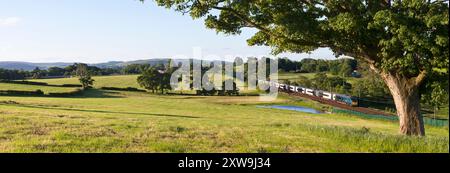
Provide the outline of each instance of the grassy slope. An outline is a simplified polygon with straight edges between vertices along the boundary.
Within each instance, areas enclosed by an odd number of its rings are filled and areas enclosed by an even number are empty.
[[[375,120],[368,120],[346,115],[330,114],[317,115],[283,110],[257,108],[256,104],[268,104],[259,102],[257,97],[205,97],[149,95],[145,93],[111,92],[90,90],[85,97],[71,98],[12,97],[0,96],[0,152],[448,152],[448,128],[427,127],[427,138],[404,137],[398,135],[398,124],[394,122]],[[116,77],[97,78],[98,85],[125,87],[125,83],[131,83],[132,76],[120,76],[122,83]],[[275,104],[306,105],[315,105],[312,107],[321,108],[320,104],[307,101],[300,101],[281,96]],[[55,85],[67,82],[54,79]],[[7,103],[1,101],[16,101]]]
[[[94,76],[93,79],[95,80],[94,85],[95,88],[108,87],[131,87],[140,88],[140,87],[136,81],[138,75],[125,75],[121,76]],[[29,81],[45,82],[49,84],[54,84],[58,85],[65,84],[80,84],[78,78],[63,78],[61,79],[43,79],[31,80]]]
[[[300,77],[298,76],[303,76],[308,78],[309,79],[313,79],[316,73],[300,73],[284,72],[280,72],[278,78],[281,80],[289,80],[294,81]],[[349,77],[345,77],[348,83],[352,84],[356,82],[360,78]],[[337,76],[329,73],[328,73],[326,74],[330,77],[333,76]],[[341,77],[343,76],[338,76]]]

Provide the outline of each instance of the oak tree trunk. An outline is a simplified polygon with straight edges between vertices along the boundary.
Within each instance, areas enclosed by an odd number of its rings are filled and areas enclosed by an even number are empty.
[[[385,81],[393,97],[399,119],[400,127],[400,133],[407,135],[421,136],[425,136],[425,131],[424,127],[423,118],[420,112],[420,100],[419,85],[414,78],[409,78],[396,74],[384,73],[380,75]]]

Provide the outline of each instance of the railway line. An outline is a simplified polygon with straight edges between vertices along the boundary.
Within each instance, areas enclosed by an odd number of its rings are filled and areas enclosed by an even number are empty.
[[[342,104],[337,102],[333,100],[326,99],[319,97],[314,96],[302,93],[296,92],[290,92],[282,91],[292,96],[296,97],[300,97],[309,99],[325,104],[335,107],[347,110],[355,111],[367,114],[379,115],[390,116],[397,116],[397,115],[384,112],[379,110],[369,108],[350,106],[352,105]]]

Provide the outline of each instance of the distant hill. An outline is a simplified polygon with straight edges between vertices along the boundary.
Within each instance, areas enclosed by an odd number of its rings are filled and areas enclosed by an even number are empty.
[[[169,59],[148,59],[146,60],[126,61],[112,61],[104,63],[90,64],[89,65],[95,66],[101,68],[108,68],[123,67],[132,64],[147,64],[154,65],[163,64],[167,64],[169,61]]]
[[[37,67],[41,69],[46,69],[50,67],[65,67],[70,65],[74,63],[64,63],[60,62],[50,63],[31,63],[27,62],[9,61],[0,61],[0,68],[14,70],[24,70],[28,71],[33,70]]]
[[[10,61],[0,61],[0,68],[14,70],[24,70],[29,71],[33,70],[37,67],[41,69],[47,69],[51,67],[60,67],[62,68],[73,64],[73,62],[71,63],[60,62],[50,63],[32,63],[28,62]],[[123,67],[132,64],[144,64],[157,65],[161,64],[165,65],[169,63],[169,59],[147,59],[147,60],[125,61],[112,61],[103,63],[89,64],[91,66],[95,66],[101,68],[114,68]],[[189,61],[186,59],[174,59],[174,65],[178,65],[181,62]],[[210,61],[204,61],[207,62],[212,62]],[[200,60],[196,60],[194,61],[198,61]]]

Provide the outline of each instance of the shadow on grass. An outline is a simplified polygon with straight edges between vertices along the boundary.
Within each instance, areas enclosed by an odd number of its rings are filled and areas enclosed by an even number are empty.
[[[165,95],[170,96],[192,96],[187,98],[192,98],[196,97],[194,98],[209,97],[241,97],[256,96],[260,96],[260,94],[250,93],[241,93],[238,95],[200,95],[188,93],[168,93]]]
[[[125,96],[122,96],[116,95],[120,93],[119,91],[109,91],[97,89],[87,89],[89,90],[85,90],[82,95],[78,96],[74,96],[74,97],[79,98],[122,98]]]
[[[120,93],[121,92],[112,91],[108,91],[97,89],[89,89],[82,92],[82,93],[78,95],[66,96],[59,96],[43,95],[28,95],[8,94],[0,94],[0,96],[23,97],[36,97],[55,98],[124,98],[124,96],[116,95]]]
[[[26,105],[21,103],[13,102],[10,103],[6,102],[0,102],[0,105],[11,105],[19,107],[32,108],[44,109],[53,110],[75,111],[82,112],[99,113],[118,114],[122,114],[141,115],[156,116],[163,117],[167,117],[186,118],[199,118],[201,117],[191,116],[180,115],[164,114],[147,113],[131,112],[121,112],[115,111],[95,110],[88,110],[82,109],[68,108],[64,108],[52,106],[38,105]]]

